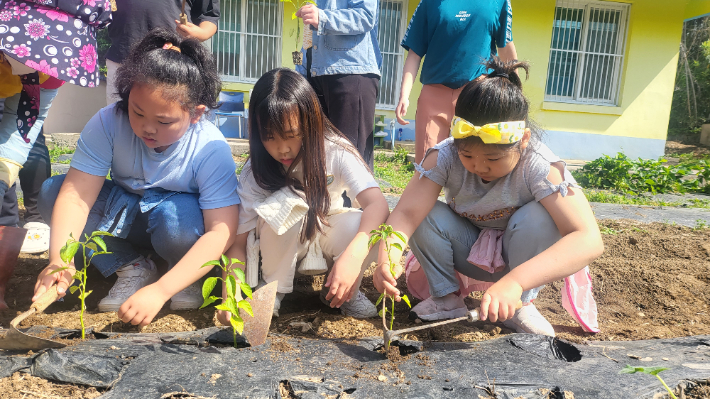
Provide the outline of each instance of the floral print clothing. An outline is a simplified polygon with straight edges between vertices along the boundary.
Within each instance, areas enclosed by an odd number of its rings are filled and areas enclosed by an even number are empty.
[[[111,4],[109,0],[0,0],[0,51],[27,66],[60,80],[87,87],[94,87],[99,85],[98,57],[96,46],[96,29],[106,27],[111,22]]]

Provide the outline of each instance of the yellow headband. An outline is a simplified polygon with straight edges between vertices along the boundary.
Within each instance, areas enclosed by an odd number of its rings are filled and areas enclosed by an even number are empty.
[[[504,122],[487,124],[481,127],[473,125],[467,121],[459,117],[454,117],[451,126],[451,135],[456,139],[460,139],[472,136],[477,136],[486,144],[508,144],[515,143],[521,140],[525,131],[525,121]]]

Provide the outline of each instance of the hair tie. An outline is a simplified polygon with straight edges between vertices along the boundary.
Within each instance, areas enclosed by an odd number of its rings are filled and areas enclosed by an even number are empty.
[[[179,47],[175,46],[170,42],[166,42],[163,46],[162,49],[169,50],[178,51],[176,52],[181,53],[181,49]]]
[[[498,77],[502,77],[508,79],[510,79],[508,74],[503,72],[498,72],[494,70],[494,71],[488,74],[488,77],[491,78]]]

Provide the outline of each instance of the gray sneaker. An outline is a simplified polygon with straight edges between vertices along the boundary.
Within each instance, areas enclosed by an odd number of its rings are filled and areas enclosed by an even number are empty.
[[[171,299],[170,308],[172,310],[192,310],[197,309],[204,303],[201,290],[201,280],[198,280],[173,296]]]
[[[108,295],[101,300],[98,305],[99,311],[104,312],[118,311],[121,305],[131,296],[140,289],[157,281],[157,270],[153,261],[142,256],[132,262],[123,266],[116,271],[118,278]]]
[[[340,307],[341,312],[343,315],[361,319],[376,317],[378,314],[376,307],[360,290],[349,302],[344,302]],[[329,301],[325,299],[327,292],[327,288],[324,292],[322,289],[320,297],[323,304],[329,305]]]

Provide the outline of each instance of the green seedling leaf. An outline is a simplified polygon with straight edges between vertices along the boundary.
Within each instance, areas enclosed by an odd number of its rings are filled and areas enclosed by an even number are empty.
[[[84,292],[79,294],[79,299],[84,300],[93,292],[91,291],[87,291],[89,292]]]
[[[203,303],[200,308],[201,309],[210,305],[219,299],[221,298],[214,296],[210,296],[206,298],[205,298]]]
[[[401,299],[411,308],[411,304],[409,298],[408,299],[407,295],[403,295],[402,297],[401,295]]]
[[[220,259],[223,266],[227,266],[229,261],[227,257],[225,255],[221,255]]]
[[[216,277],[209,277],[204,281],[202,289],[202,295],[205,300],[210,296],[215,287],[217,283],[218,278]]]
[[[242,319],[240,317],[236,316],[235,317],[234,313],[230,319],[230,323],[234,329],[236,331],[240,334],[244,333],[243,332],[244,327],[244,323]]]
[[[628,365],[623,369],[619,373],[628,374],[633,374],[638,372],[656,376],[661,372],[669,369],[667,368],[658,366],[652,367],[636,367]]]
[[[400,233],[396,231],[393,231],[392,234],[393,234],[398,238],[404,243],[406,243],[406,241],[403,235]]]
[[[60,255],[61,259],[66,263],[69,263],[74,257],[79,247],[79,242],[73,241],[75,242],[68,243],[60,249]]]
[[[72,286],[68,288],[70,289],[69,290],[71,294],[73,294],[80,288],[77,286]]]
[[[378,311],[378,315],[379,317],[383,317],[383,310],[380,308]]]
[[[107,251],[107,248],[105,243],[103,239],[99,236],[93,236],[92,240],[105,252]]]
[[[224,303],[215,306],[216,309],[226,311],[231,312],[228,305],[227,304],[223,302]]]
[[[379,297],[375,305],[376,306],[378,306],[382,301],[385,296],[385,295],[383,292]]]
[[[227,295],[230,297],[234,298],[236,295],[236,291],[237,283],[235,277],[231,274],[230,273],[227,277],[226,281]]]
[[[236,258],[231,258],[231,261],[232,265],[237,264],[245,265],[245,263]]]
[[[403,250],[401,245],[398,243],[392,243],[391,246],[401,251]]]
[[[51,275],[56,273],[59,272],[69,269],[69,267],[62,267],[58,268],[49,273]]]
[[[95,252],[99,251],[98,250],[98,248],[96,244],[92,242],[85,245],[86,248],[90,249]]]
[[[220,264],[220,262],[216,260],[212,260],[212,261],[207,262],[202,265],[201,268],[207,267],[210,266],[219,266]]]
[[[246,282],[246,279],[244,271],[239,268],[235,268],[234,267],[233,272],[238,280],[241,282]]]
[[[229,297],[225,302],[229,308],[229,311],[234,315],[239,315],[238,309],[238,305],[236,301],[233,297]]]
[[[254,316],[251,304],[249,302],[245,300],[242,300],[238,302],[238,307],[244,310],[252,317],[254,317]]]
[[[240,283],[240,288],[249,299],[253,299],[253,295],[251,287],[248,284],[244,283]]]
[[[94,231],[91,236],[93,238],[97,236],[109,236],[113,237],[113,234],[109,233],[110,232],[100,231]]]

